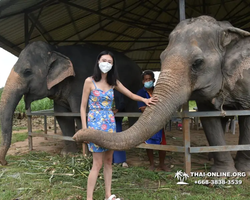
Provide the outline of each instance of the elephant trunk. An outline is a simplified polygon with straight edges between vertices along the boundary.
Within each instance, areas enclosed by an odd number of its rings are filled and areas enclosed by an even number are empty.
[[[81,130],[75,134],[73,138],[77,141],[87,141],[92,142],[100,146],[111,149],[116,150],[120,150],[132,148],[138,145],[154,135],[158,131],[163,128],[174,112],[184,103],[188,100],[191,93],[191,85],[188,72],[185,69],[185,65],[184,61],[182,62],[177,58],[176,61],[164,62],[169,64],[173,63],[172,69],[167,66],[162,65],[162,70],[160,74],[156,85],[154,91],[153,95],[156,95],[158,98],[158,102],[154,105],[147,107],[136,123],[131,127],[125,131],[117,133],[110,133],[98,131],[99,130],[89,129]]]
[[[0,148],[0,164],[5,165],[7,164],[5,157],[10,146],[11,142],[12,135],[12,131],[13,117],[14,111],[23,94],[20,89],[23,87],[22,81],[19,75],[12,69],[12,70],[8,78],[6,83],[1,97],[0,106],[0,117],[2,136],[2,140]]]

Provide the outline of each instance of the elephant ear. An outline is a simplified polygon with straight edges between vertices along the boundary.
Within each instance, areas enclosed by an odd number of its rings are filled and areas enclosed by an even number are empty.
[[[48,53],[51,55],[48,62],[49,68],[48,74],[47,77],[47,87],[49,90],[54,86],[61,82],[62,81],[66,78],[70,76],[75,76],[75,74],[72,63],[69,58],[57,52],[53,51]]]
[[[250,67],[250,33],[248,32],[231,26],[224,29],[222,37],[222,46],[226,49],[222,66],[222,72],[226,82],[230,89],[231,90],[233,90],[235,85],[237,81],[238,80],[243,78],[243,71],[249,69]]]
[[[233,45],[243,38],[245,37],[249,37],[250,35],[250,33],[241,29],[233,27],[230,27],[226,28],[222,33],[221,39],[222,43],[222,47],[226,47],[230,45],[230,46]]]

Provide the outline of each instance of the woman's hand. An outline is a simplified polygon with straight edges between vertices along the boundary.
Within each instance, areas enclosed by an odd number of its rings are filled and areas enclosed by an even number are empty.
[[[148,106],[150,106],[152,103],[154,106],[154,103],[155,105],[158,100],[157,96],[154,96],[148,99],[144,98],[144,101],[143,102]]]

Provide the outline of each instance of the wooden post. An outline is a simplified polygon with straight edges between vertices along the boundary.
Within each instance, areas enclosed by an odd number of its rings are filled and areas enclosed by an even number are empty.
[[[183,117],[182,119],[183,127],[183,131],[184,149],[185,158],[184,161],[184,168],[186,173],[189,174],[190,174],[191,170],[191,155],[189,151],[190,147],[190,121],[189,117]],[[189,112],[189,106],[188,102],[183,105],[182,113],[183,112]]]
[[[56,122],[56,117],[54,115],[54,133],[56,134],[57,133]]]
[[[47,134],[47,117],[48,116],[44,115],[44,133]],[[47,140],[49,138],[46,137],[43,139]]]
[[[87,156],[88,155],[87,144],[86,143],[82,143],[82,148],[83,156]]]
[[[31,111],[30,108],[27,110],[28,116],[27,120],[28,118],[28,136],[29,150],[33,150],[33,143],[31,134],[32,132],[32,116],[30,115]]]

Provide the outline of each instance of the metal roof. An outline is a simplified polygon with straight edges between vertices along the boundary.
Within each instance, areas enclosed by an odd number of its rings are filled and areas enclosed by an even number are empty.
[[[135,61],[143,70],[147,69],[160,70],[160,64],[159,55],[166,47],[168,43],[168,35],[175,27],[179,21],[179,0],[107,0],[103,1],[99,0],[0,0],[0,46],[6,50],[18,56],[20,52],[25,46],[25,40],[33,41],[42,40],[57,45],[68,45],[88,43],[94,43],[108,46],[125,53],[129,57]],[[245,30],[250,31],[250,0],[185,0],[186,18],[196,17],[202,15],[209,15],[219,20],[226,20],[230,22],[235,26]]]

